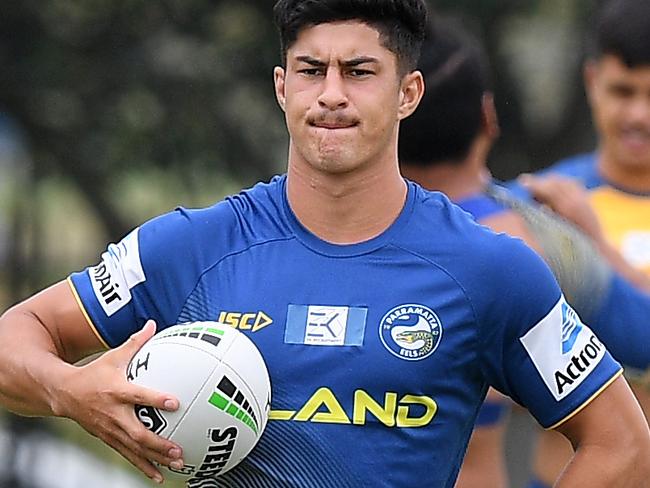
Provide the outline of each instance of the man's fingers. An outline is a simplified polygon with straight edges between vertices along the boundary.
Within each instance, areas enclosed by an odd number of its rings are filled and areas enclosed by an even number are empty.
[[[132,420],[124,426],[123,431],[140,447],[145,448],[166,457],[177,459],[183,454],[179,446],[171,441],[152,432],[145,428],[143,424],[133,415]],[[118,425],[116,430],[122,430]]]
[[[530,191],[533,196],[537,198],[540,195],[544,195],[548,193],[552,190],[552,186],[549,181],[529,174],[524,174],[519,177],[518,180],[521,184],[523,186]]]
[[[519,176],[518,180],[531,194],[538,202],[545,204],[554,209],[562,205],[562,200],[564,196],[562,181],[559,181],[551,177],[541,178],[532,175],[527,174]]]
[[[117,394],[118,399],[123,403],[127,404],[152,406],[160,410],[169,411],[176,411],[179,407],[179,402],[177,398],[164,392],[160,392],[136,385],[128,384],[122,391]]]
[[[580,188],[572,180],[565,178],[550,177],[544,178],[537,178],[528,176],[523,179],[524,184],[536,200],[563,214],[570,212],[575,208],[580,208],[581,199]]]
[[[117,426],[112,435],[124,446],[138,456],[162,465],[169,466],[172,461],[178,463],[178,468],[182,467],[182,451],[180,447],[169,441],[143,428],[141,424],[138,426],[133,426],[126,431],[122,430]]]
[[[136,354],[149,339],[155,335],[156,331],[156,323],[152,320],[148,320],[142,329],[135,333],[126,341],[122,345],[111,351],[113,356],[122,360],[126,363]]]
[[[100,437],[103,441],[114,449],[128,461],[142,472],[148,477],[158,483],[162,483],[164,479],[159,470],[148,460],[144,457],[135,453],[134,451],[129,448],[111,433]]]
[[[527,187],[527,185],[531,183],[530,182],[535,180],[536,178],[535,176],[529,173],[522,173],[517,177],[517,181],[523,186]]]
[[[129,340],[125,344],[134,349],[134,353],[142,347],[149,339],[155,335],[156,331],[156,323],[152,320],[148,320],[145,324],[142,329],[132,335]]]

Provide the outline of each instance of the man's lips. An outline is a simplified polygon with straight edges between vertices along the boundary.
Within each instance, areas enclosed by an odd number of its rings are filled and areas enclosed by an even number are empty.
[[[636,129],[625,129],[621,131],[621,135],[628,138],[641,140],[645,140],[650,141],[650,131],[646,130]]]
[[[647,148],[650,144],[650,132],[643,130],[622,130],[619,135],[621,141],[625,144],[631,147]]]
[[[343,129],[355,127],[358,124],[355,122],[311,122],[310,125],[314,127],[333,130],[338,129]]]

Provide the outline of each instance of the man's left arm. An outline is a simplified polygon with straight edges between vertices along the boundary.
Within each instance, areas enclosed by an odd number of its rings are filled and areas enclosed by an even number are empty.
[[[501,291],[497,300],[492,293],[476,292],[474,302],[479,313],[481,327],[483,371],[489,384],[528,408],[541,425],[559,430],[573,443],[576,454],[558,482],[560,488],[587,487],[591,488],[650,487],[650,431],[639,405],[621,374],[621,367],[590,328],[580,318],[565,300],[549,268],[533,251],[518,240],[499,234],[494,242],[508,259],[490,261],[493,269],[484,264],[494,288]]]
[[[556,483],[556,488],[582,487],[599,488],[611,487],[622,488],[637,488],[650,487],[650,431],[646,420],[625,379],[620,376],[584,408],[556,429],[564,435],[572,442],[575,454]]]

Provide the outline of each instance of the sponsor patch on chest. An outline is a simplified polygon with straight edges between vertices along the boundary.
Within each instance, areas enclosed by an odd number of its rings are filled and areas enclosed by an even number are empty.
[[[367,308],[361,307],[314,305],[292,305],[288,307],[285,331],[285,343],[292,344],[300,344],[322,346],[362,346],[364,337],[367,313]]]

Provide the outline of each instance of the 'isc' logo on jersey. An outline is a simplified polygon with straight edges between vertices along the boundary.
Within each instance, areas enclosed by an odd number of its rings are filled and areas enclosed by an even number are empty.
[[[383,344],[389,352],[402,359],[413,361],[424,359],[432,354],[439,345],[442,335],[442,324],[434,312],[429,308],[422,305],[412,304],[406,304],[392,308],[380,321],[379,335]]]
[[[268,315],[261,311],[251,313],[233,312],[228,312],[222,311],[219,315],[218,322],[228,325],[236,329],[245,330],[249,330],[255,332],[273,323],[273,320]]]

